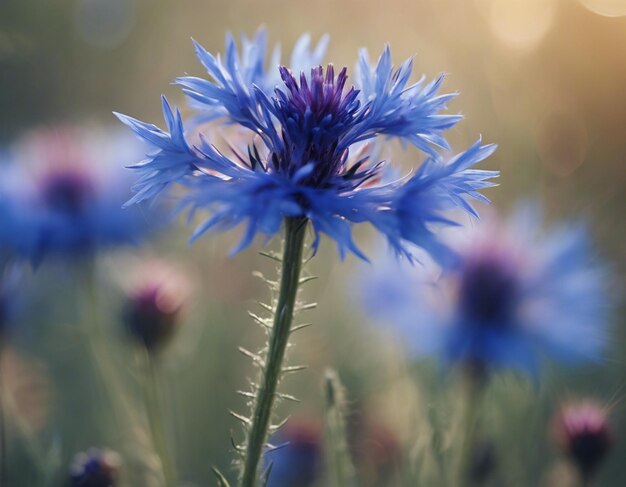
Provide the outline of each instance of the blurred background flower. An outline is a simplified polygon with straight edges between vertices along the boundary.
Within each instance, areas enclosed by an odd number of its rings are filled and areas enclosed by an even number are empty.
[[[614,441],[614,434],[609,420],[607,408],[591,400],[584,400],[563,405],[553,419],[552,428],[553,439],[556,445],[563,453],[567,455],[578,469],[583,480],[588,483],[593,479],[599,466],[603,462],[610,451]]]
[[[265,463],[269,473],[267,487],[309,487],[315,485],[318,479],[322,478],[322,433],[321,426],[312,419],[294,418],[270,439],[272,448],[265,453]]]
[[[118,483],[121,460],[118,454],[112,451],[92,448],[85,453],[77,454],[71,466],[70,473],[72,487],[116,487]]]
[[[120,133],[64,127],[55,127],[34,132],[26,136],[5,153],[6,159],[0,186],[0,211],[3,223],[0,233],[0,249],[11,257],[28,259],[36,264],[49,254],[71,259],[94,252],[98,249],[139,242],[157,222],[148,222],[145,215],[138,209],[124,211],[121,206],[129,194],[128,186],[132,183],[123,169],[124,157],[140,150],[138,144]]]
[[[520,207],[506,223],[493,214],[474,227],[450,232],[447,241],[455,254],[455,262],[451,268],[439,271],[426,264],[411,266],[382,255],[358,277],[363,291],[362,302],[365,310],[382,322],[390,322],[400,334],[401,340],[417,353],[436,352],[445,363],[459,364],[485,370],[509,367],[536,375],[540,357],[545,356],[571,364],[582,361],[601,361],[608,338],[607,323],[611,300],[608,291],[612,284],[603,264],[594,261],[586,228],[580,223],[567,225],[548,231],[541,231],[541,217],[537,208]]]
[[[164,262],[152,260],[144,262],[141,266],[125,278],[126,297],[122,312],[125,325],[130,336],[150,352],[158,352],[176,334],[186,302],[189,298],[191,284],[175,267]]]

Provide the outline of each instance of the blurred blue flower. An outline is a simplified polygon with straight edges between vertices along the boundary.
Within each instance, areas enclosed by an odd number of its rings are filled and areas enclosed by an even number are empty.
[[[76,455],[71,466],[70,473],[71,487],[114,487],[118,484],[119,470],[121,462],[119,456],[115,453],[109,450],[102,450],[93,448],[85,453],[80,453]]]
[[[566,363],[599,360],[607,339],[607,277],[604,267],[592,263],[585,228],[581,226],[566,226],[545,234],[540,231],[540,222],[536,209],[523,208],[507,223],[488,218],[472,230],[448,239],[456,258],[454,266],[442,271],[436,266],[426,263],[418,267],[405,266],[393,259],[381,259],[381,264],[372,272],[368,270],[367,279],[361,279],[362,301],[367,311],[379,321],[391,323],[414,354],[437,354],[449,363],[479,365],[482,369],[509,367],[535,375],[541,354]]]
[[[258,233],[270,237],[278,232],[285,217],[307,217],[315,231],[314,250],[318,247],[320,234],[325,233],[336,242],[342,257],[348,250],[364,258],[352,239],[352,223],[370,223],[386,236],[397,253],[408,255],[407,240],[445,257],[445,250],[432,232],[433,227],[453,224],[442,212],[459,207],[474,212],[467,200],[484,198],[478,191],[493,184],[487,181],[498,173],[470,168],[490,155],[496,146],[475,144],[469,150],[447,161],[439,155],[438,148],[450,148],[442,134],[462,117],[442,113],[453,94],[438,95],[443,76],[427,84],[423,79],[411,85],[412,59],[395,68],[392,64],[390,50],[386,47],[375,66],[370,66],[366,51],[361,54],[359,87],[346,88],[348,70],[319,65],[327,44],[325,37],[312,51],[307,35],[298,42],[289,67],[280,66],[275,70],[265,68],[266,34],[262,31],[252,40],[244,38],[242,54],[238,53],[234,40],[228,35],[226,57],[214,56],[196,43],[197,56],[212,78],[182,77],[176,81],[206,116],[249,129],[250,137],[244,150],[238,150],[241,139],[229,143],[231,155],[227,156],[202,134],[191,144],[180,114],[163,98],[163,111],[168,131],[120,114],[119,118],[155,148],[144,161],[132,167],[141,175],[129,204],[154,198],[176,182],[188,189],[182,200],[182,206],[209,211],[212,215],[197,228],[194,238],[211,229],[226,230],[247,222],[247,228],[236,251],[247,247]],[[364,143],[381,137],[397,138],[427,153],[428,159],[411,175],[391,181],[385,179],[384,162],[375,159]],[[279,64],[277,53],[270,64]]]
[[[317,425],[301,420],[290,420],[272,439],[274,448],[265,453],[265,461],[266,467],[271,468],[266,487],[308,487],[314,484],[321,476],[321,466],[322,458],[320,429]]]
[[[5,157],[0,184],[0,251],[7,256],[14,258],[24,258],[37,262],[50,254],[72,258],[93,251],[98,248],[139,242],[151,229],[148,220],[138,207],[128,210],[121,209],[127,197],[128,176],[124,171],[120,161],[139,152],[138,144],[117,133],[95,132],[59,127],[54,130],[36,132],[24,138]]]

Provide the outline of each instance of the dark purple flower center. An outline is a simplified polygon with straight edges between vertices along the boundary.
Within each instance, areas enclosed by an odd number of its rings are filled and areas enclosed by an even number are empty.
[[[300,169],[306,166],[310,168],[302,178],[302,183],[316,187],[324,187],[331,184],[334,177],[342,175],[348,155],[348,148],[342,146],[341,141],[356,119],[359,107],[358,92],[353,86],[344,94],[344,89],[347,79],[347,69],[343,68],[335,79],[334,66],[328,65],[325,73],[321,66],[311,68],[310,80],[301,72],[299,83],[291,71],[285,67],[280,67],[280,73],[286,89],[275,89],[274,112],[282,126],[282,148],[271,155],[271,163],[277,171],[292,176]]]
[[[611,446],[611,438],[609,432],[605,429],[601,429],[597,431],[591,430],[579,432],[570,439],[569,453],[581,470],[586,474],[591,473],[604,458],[609,451]]]
[[[43,199],[48,208],[56,212],[62,213],[74,216],[82,214],[92,196],[93,186],[90,180],[83,174],[76,172],[64,172],[49,175],[43,185]]]
[[[466,319],[476,324],[493,327],[503,327],[510,323],[515,312],[518,292],[518,286],[517,281],[508,265],[500,259],[486,256],[468,264],[463,273],[459,291],[459,296],[461,311]]]

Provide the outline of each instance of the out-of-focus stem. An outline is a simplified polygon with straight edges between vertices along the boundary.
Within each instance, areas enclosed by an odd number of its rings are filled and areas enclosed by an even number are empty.
[[[581,473],[581,487],[594,487],[596,484],[593,475],[589,473]]]
[[[144,400],[150,428],[155,449],[160,459],[163,473],[167,487],[174,487],[176,484],[176,473],[175,464],[171,456],[164,425],[165,418],[161,406],[162,400],[162,396],[160,384],[160,375],[155,358],[150,352],[146,350],[146,376],[144,380]]]
[[[249,435],[247,441],[242,475],[240,483],[241,487],[254,487],[258,481],[258,474],[262,453],[266,443],[275,399],[277,386],[282,372],[282,365],[289,338],[299,283],[302,264],[302,258],[307,222],[307,218],[286,218],[285,223],[285,237],[279,294],[270,338],[268,351],[253,410]]]
[[[478,414],[482,397],[486,383],[486,373],[479,365],[473,364],[468,364],[463,377],[463,385],[465,388],[465,400],[463,416],[463,434],[461,452],[458,471],[458,487],[476,487],[479,485],[474,477],[472,470],[474,455],[477,445],[477,430]]]
[[[354,468],[351,460],[346,438],[345,411],[345,400],[343,387],[337,374],[331,370],[327,370],[325,377],[326,412],[326,439],[327,463],[329,475],[329,486],[334,487],[348,487],[354,485]]]
[[[140,436],[134,433],[141,420],[136,409],[127,396],[107,349],[107,338],[101,318],[101,312],[97,293],[94,262],[87,262],[85,266],[84,285],[87,291],[87,301],[85,305],[85,316],[83,325],[88,327],[88,344],[109,404],[113,410],[118,428],[123,432],[133,435],[131,439],[139,448],[150,451],[151,445],[147,444]],[[166,483],[165,471],[155,472],[163,477],[163,482]]]
[[[5,396],[3,371],[2,363],[4,347],[4,337],[0,337],[0,486],[8,485],[8,471],[6,431],[5,404]]]

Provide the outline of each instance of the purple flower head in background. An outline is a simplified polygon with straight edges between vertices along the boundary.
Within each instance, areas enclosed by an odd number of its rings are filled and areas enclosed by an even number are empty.
[[[607,339],[607,276],[603,267],[594,263],[590,254],[586,230],[583,226],[566,226],[547,232],[541,232],[538,213],[530,208],[523,208],[508,223],[488,218],[472,229],[446,240],[455,253],[456,265],[442,272],[433,265],[410,267],[389,258],[364,280],[362,300],[367,310],[379,321],[391,323],[415,354],[437,354],[449,363],[479,365],[487,369],[507,367],[536,374],[539,357],[543,355],[568,363],[600,359]]]
[[[121,313],[126,330],[135,343],[143,346],[150,353],[160,353],[177,333],[182,323],[182,319],[190,292],[191,284],[181,272],[173,266],[157,260],[147,260],[133,272],[125,274],[123,282],[125,289],[126,299]]]
[[[3,224],[0,230],[0,250],[10,257],[28,259],[36,263],[49,254],[72,258],[101,248],[139,242],[148,233],[150,226],[140,208],[125,210],[121,208],[128,195],[126,189],[129,180],[121,162],[139,151],[138,144],[115,132],[81,130],[64,127],[35,132],[23,138],[7,153],[0,182],[0,214]]]
[[[321,476],[322,460],[321,429],[316,423],[300,419],[292,419],[271,439],[273,448],[265,453],[265,463],[267,468],[271,468],[266,487],[311,487]]]
[[[606,408],[592,400],[587,399],[582,401],[565,404],[555,416],[552,423],[552,435],[557,447],[571,459],[585,478],[589,478],[597,469],[610,451],[614,441],[614,432],[609,420],[609,414]]]
[[[163,98],[163,111],[168,131],[123,115],[117,116],[154,148],[144,161],[132,167],[141,175],[129,204],[152,199],[176,183],[187,189],[181,205],[208,211],[210,215],[195,231],[194,238],[211,229],[226,230],[242,224],[247,225],[237,251],[247,247],[258,233],[270,237],[278,232],[285,217],[304,217],[310,220],[316,237],[312,248],[317,249],[322,232],[335,241],[342,256],[348,251],[364,257],[352,238],[352,224],[369,223],[385,235],[396,252],[409,256],[407,241],[427,249],[442,258],[447,252],[433,232],[434,227],[455,224],[443,215],[446,210],[460,207],[474,214],[469,199],[485,200],[478,191],[492,185],[488,180],[498,173],[470,168],[493,153],[494,145],[481,146],[480,141],[459,155],[443,159],[438,150],[450,148],[442,134],[462,117],[442,113],[453,94],[438,94],[444,77],[427,82],[423,78],[411,85],[412,59],[394,68],[389,47],[384,50],[375,66],[371,66],[366,52],[361,53],[359,76],[349,83],[347,68],[337,70],[330,64],[325,68],[320,64],[327,44],[326,36],[313,50],[307,35],[297,42],[289,67],[281,64],[277,49],[268,64],[266,57],[266,38],[263,30],[252,39],[244,38],[241,53],[231,36],[227,36],[225,57],[215,56],[196,43],[196,54],[211,78],[183,77],[176,80],[203,118],[245,128],[251,136],[246,148],[238,149],[239,141],[231,142],[230,155],[217,149],[210,135],[201,134],[191,142],[180,114]],[[428,157],[412,174],[392,181],[384,179],[384,163],[362,147],[383,137],[398,139],[423,151]]]

